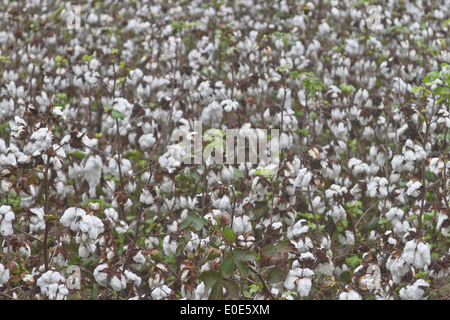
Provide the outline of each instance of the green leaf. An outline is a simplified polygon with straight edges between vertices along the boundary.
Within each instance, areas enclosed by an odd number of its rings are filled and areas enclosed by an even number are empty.
[[[300,74],[298,71],[292,71],[291,73],[290,71],[290,76],[295,79],[299,78]]]
[[[208,288],[208,289],[215,285],[220,279],[221,278],[219,273],[213,270],[209,270],[209,271],[202,272],[199,276],[199,279],[204,282],[206,288]]]
[[[85,158],[85,153],[82,152],[78,150],[76,150],[76,151],[70,154],[70,155],[78,158],[82,160]]]
[[[234,254],[235,260],[240,261],[252,261],[256,259],[256,257],[246,249],[236,249],[234,252]]]
[[[124,120],[125,116],[124,114],[116,110],[112,110],[111,112],[111,116],[115,119],[120,118],[118,119]]]
[[[223,231],[223,234],[226,240],[232,243],[236,242],[235,241],[235,234],[231,227],[225,227]]]
[[[222,275],[225,278],[230,278],[234,273],[235,260],[234,260],[232,252],[231,254],[230,252],[220,265],[219,267]]]
[[[286,279],[286,273],[282,270],[278,268],[274,267],[276,268],[271,269],[269,273],[268,280],[269,283],[272,284],[277,283]]]
[[[207,220],[203,218],[198,216],[196,213],[189,213],[186,218],[181,223],[179,228],[184,229],[188,227],[192,227],[195,231],[199,231],[207,224]]]
[[[423,82],[427,84],[436,80],[439,76],[439,72],[438,71],[435,71],[428,73],[427,77],[424,78]]]
[[[230,280],[225,280],[225,278],[222,282],[222,283],[226,290],[228,297],[228,298],[235,299],[239,299],[240,295],[240,292],[238,284],[234,281]]]
[[[350,265],[353,269],[354,269],[359,266],[362,259],[355,255],[354,256],[346,258],[346,264]]]
[[[447,88],[443,87],[439,87],[441,86],[437,87],[436,87],[433,92],[434,95],[440,95],[438,96],[448,95],[450,92]]]
[[[222,282],[216,282],[216,283],[213,287],[212,285],[211,292],[209,298],[209,300],[222,300],[223,298],[223,286]]]
[[[238,270],[242,278],[247,278],[248,276],[248,267],[245,261],[235,260],[235,263]]]

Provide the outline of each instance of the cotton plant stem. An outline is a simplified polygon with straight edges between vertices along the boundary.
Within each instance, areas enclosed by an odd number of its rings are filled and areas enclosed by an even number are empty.
[[[48,241],[48,237],[50,226],[50,224],[48,220],[45,216],[49,214],[49,199],[48,180],[48,176],[50,161],[50,157],[51,156],[47,155],[47,160],[44,177],[44,192],[45,194],[44,211],[45,226],[44,237],[43,245],[44,263],[45,271],[48,271]]]

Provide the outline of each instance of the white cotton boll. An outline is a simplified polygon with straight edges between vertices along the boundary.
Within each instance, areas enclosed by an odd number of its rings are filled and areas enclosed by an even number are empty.
[[[195,300],[207,300],[209,296],[212,289],[213,288],[208,288],[210,289],[206,290],[204,282],[202,281],[197,287],[194,292]]]
[[[314,271],[307,268],[304,269],[300,268],[295,268],[294,270],[290,270],[284,282],[285,289],[291,290],[295,288],[299,294],[299,295],[303,297],[308,296],[312,286],[312,279],[314,275]]]
[[[326,197],[329,198],[338,197],[343,195],[348,192],[346,187],[342,187],[338,185],[334,184],[332,184],[329,189],[328,188],[325,192]]]
[[[415,197],[415,198],[419,196],[421,190],[422,184],[420,181],[416,181],[410,180],[406,185],[408,188],[406,192],[407,195],[410,196]]]
[[[307,187],[312,179],[312,174],[307,168],[304,168],[300,169],[294,183],[295,186],[300,188],[301,187]]]
[[[342,245],[350,245],[355,243],[355,238],[353,232],[349,230],[345,230],[345,235],[340,234],[338,235],[339,241]]]
[[[422,242],[418,242],[415,239],[408,241],[405,245],[403,252],[403,257],[406,262],[414,266],[419,269],[423,268],[426,265],[430,265],[431,261],[430,253],[430,249],[429,245]]]
[[[38,231],[44,230],[45,226],[44,216],[45,214],[43,208],[34,207],[29,209],[32,214],[33,214],[30,218],[30,233],[34,233]]]
[[[445,227],[443,227],[444,222],[449,219],[448,215],[444,213],[440,212],[438,217],[438,221],[436,227],[436,228],[441,230],[441,233],[445,236],[450,233],[450,225],[447,221],[447,226]]]
[[[13,235],[13,228],[12,221],[15,220],[15,215],[13,211],[12,210],[11,206],[6,205],[2,205],[0,208],[0,232],[2,236],[8,236]]]
[[[114,291],[120,291],[126,288],[126,278],[123,274],[119,273],[120,274],[115,274],[111,279],[109,284]]]
[[[300,235],[308,232],[309,230],[308,224],[306,220],[304,219],[300,219],[302,220],[297,221],[292,228],[292,232],[291,230],[293,236],[296,237]]]
[[[411,227],[408,221],[400,221],[396,220],[398,221],[392,223],[393,225],[393,232],[398,235],[402,237],[405,235],[405,234]]]
[[[386,267],[391,273],[393,282],[396,283],[400,283],[402,278],[410,269],[410,267],[406,262],[401,254],[397,252],[395,252],[391,255],[390,255],[386,263]]]
[[[141,277],[138,276],[132,272],[128,270],[125,270],[124,273],[126,281],[126,283],[128,283],[132,282],[134,286],[139,287],[141,283]]]
[[[400,220],[403,218],[404,212],[402,209],[396,207],[392,207],[386,214],[386,218],[390,221]]]
[[[104,263],[105,264],[101,264],[94,269],[94,277],[97,283],[102,286],[106,286],[108,282],[108,271],[107,273],[108,264]]]
[[[104,210],[104,213],[106,217],[107,218],[113,222],[117,221],[119,217],[118,212],[113,208],[108,208]]]
[[[430,171],[436,175],[438,175],[443,172],[445,165],[444,160],[443,162],[440,158],[434,157],[436,158],[432,158],[429,163],[429,167]]]
[[[38,279],[36,283],[40,288],[41,294],[42,294],[50,299],[65,300],[68,293],[67,288],[65,284],[65,279],[59,272],[52,270],[48,270]]]
[[[158,189],[154,190],[150,190],[146,188],[143,188],[141,192],[139,201],[144,204],[148,206],[152,205],[153,204],[155,200],[155,195],[156,197],[159,192],[159,190]]]
[[[151,296],[153,300],[160,300],[165,298],[170,294],[172,290],[166,285],[164,285],[160,287],[156,287],[151,293]]]
[[[233,178],[234,174],[234,170],[232,166],[231,165],[229,166],[223,166],[223,167],[221,171],[222,180],[227,181],[231,181]]]
[[[392,158],[391,163],[393,170],[396,171],[401,172],[405,170],[404,164],[405,160],[405,156],[403,154],[400,154],[396,155]]]
[[[87,160],[84,169],[84,177],[85,179],[88,183],[90,188],[89,191],[89,196],[93,199],[96,195],[96,188],[100,183],[103,165],[103,163],[101,157],[97,155],[93,156],[90,156]]]
[[[367,172],[368,170],[368,165],[361,160],[360,160],[356,158],[351,158],[348,163],[348,168],[352,170],[353,175],[356,175]]]
[[[104,231],[104,229],[103,222],[98,217],[91,215],[84,215],[81,219],[79,226],[80,231],[88,234],[90,239],[95,240],[97,239],[98,235]]]
[[[177,241],[175,240],[171,240],[169,235],[168,235],[164,238],[163,243],[163,250],[166,256],[167,255],[174,255],[176,252],[177,246],[178,248]]]
[[[312,201],[309,207],[310,207],[310,210],[314,212],[319,214],[323,214],[325,210],[325,202],[321,200],[323,199],[317,195]]]
[[[79,256],[83,258],[87,258],[95,252],[96,246],[94,243],[80,243],[80,241],[77,236],[76,238],[76,242],[81,244],[79,245],[78,252]]]
[[[116,177],[119,177],[120,175],[118,163],[116,158],[111,158],[111,159],[108,164],[108,169],[109,173]],[[123,174],[127,173],[132,167],[131,161],[125,158],[121,158],[121,169],[120,167],[122,174]]]
[[[247,216],[238,216],[240,217],[236,217],[233,222],[233,231],[236,233],[240,233],[251,232],[252,230],[252,224],[251,226],[250,218]]]
[[[362,298],[360,294],[354,290],[353,289],[349,289],[351,290],[341,292],[339,295],[338,300],[362,300]]]
[[[153,134],[154,133],[147,133],[149,134],[144,134],[139,138],[138,143],[141,149],[142,150],[146,150],[152,148],[156,141],[156,139]]]
[[[53,135],[51,131],[46,127],[39,129],[32,134],[30,138],[31,142],[31,144],[27,144],[25,148],[25,153],[30,154],[35,154],[37,151],[40,155],[41,152],[46,150],[52,146]]]
[[[0,287],[1,287],[8,282],[10,277],[9,276],[9,269],[7,269],[1,262],[0,265]]]
[[[61,224],[69,228],[74,231],[78,231],[79,229],[79,224],[82,217],[86,215],[86,213],[83,209],[79,208],[71,207],[66,210],[63,215],[60,219]]]
[[[420,300],[424,298],[423,296],[426,292],[422,289],[425,287],[429,287],[429,283],[428,283],[423,279],[419,279],[412,285],[408,285],[400,290],[399,295],[401,300]]]
[[[239,105],[240,104],[236,101],[230,99],[226,99],[221,102],[221,106],[222,106],[225,112],[229,112],[236,111]]]
[[[367,195],[373,198],[377,197],[378,198],[383,198],[387,197],[388,193],[388,187],[387,189],[388,184],[388,180],[386,178],[382,177],[375,177],[367,186],[366,196]]]
[[[191,238],[186,245],[184,249],[184,252],[188,255],[193,255],[196,251],[198,248],[200,244],[200,240],[197,234],[191,232]]]

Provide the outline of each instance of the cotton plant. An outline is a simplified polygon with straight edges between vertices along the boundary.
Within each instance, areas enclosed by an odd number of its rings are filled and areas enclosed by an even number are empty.
[[[87,213],[82,209],[73,207],[66,210],[60,220],[61,224],[69,228],[76,233],[75,239],[79,246],[79,250],[78,252],[81,257],[87,257],[94,253],[96,246],[96,241],[98,237],[104,230],[103,222],[97,217],[93,215]]]
[[[8,15],[0,40],[3,85],[0,90],[0,226],[3,255],[0,264],[0,283],[8,296],[27,299],[70,298],[73,292],[66,293],[62,279],[54,284],[42,276],[54,268],[64,268],[77,257],[84,275],[93,273],[95,282],[86,281],[86,291],[94,284],[100,285],[98,297],[124,299],[242,299],[408,299],[436,298],[441,279],[448,276],[448,251],[442,249],[449,234],[448,199],[450,168],[448,152],[450,55],[440,35],[447,35],[446,1],[436,1],[430,20],[423,2],[411,3],[401,16],[391,17],[399,5],[389,2],[381,13],[380,27],[396,26],[391,32],[374,32],[366,38],[356,36],[373,25],[360,4],[331,1],[320,7],[313,1],[304,3],[300,13],[290,1],[279,1],[261,12],[259,1],[244,1],[237,7],[226,1],[217,6],[199,6],[194,2],[178,2],[166,7],[158,1],[119,8],[100,3],[81,11],[81,24],[76,26],[77,33],[85,35],[82,44],[70,33],[65,40],[40,28],[28,28],[24,37],[7,38],[25,33],[19,22],[23,14]],[[219,133],[238,128],[239,137],[266,137],[263,130],[278,129],[279,151],[275,162],[249,161],[216,164],[205,135],[194,126],[196,120]],[[345,281],[347,273],[355,275],[376,264],[383,267],[381,289],[370,292]],[[25,10],[44,25],[50,18],[33,2]],[[31,273],[15,282],[12,260]],[[241,254],[250,270],[228,268],[231,256],[235,267]],[[249,144],[246,153],[254,155],[262,150]],[[76,21],[61,19],[55,22],[56,28]],[[349,36],[343,38],[338,31],[344,24]],[[109,32],[93,32],[103,25],[109,26]],[[68,6],[60,13],[63,19],[69,14]],[[429,39],[426,50],[418,39]],[[42,275],[37,290],[29,290]],[[190,269],[192,257],[196,259],[196,269]]]
[[[39,277],[36,283],[40,290],[41,294],[51,300],[66,300],[68,295],[69,291],[65,283],[66,279],[57,271],[53,270],[49,270],[43,274]]]

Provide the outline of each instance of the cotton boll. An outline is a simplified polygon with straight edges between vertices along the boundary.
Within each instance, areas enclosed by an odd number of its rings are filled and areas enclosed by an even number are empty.
[[[33,207],[29,209],[31,214],[32,212],[32,214],[29,219],[30,225],[30,233],[34,233],[38,231],[44,230],[45,226],[44,216],[45,214],[43,208]]]
[[[126,278],[123,274],[119,273],[117,273],[113,276],[112,276],[109,284],[114,291],[120,291],[126,288]]]
[[[103,166],[102,159],[97,155],[93,156],[91,156],[87,159],[86,164],[84,168],[84,177],[88,183],[90,187],[89,191],[89,195],[91,198],[95,198],[96,194],[96,188],[100,183],[102,170]]]
[[[422,184],[420,181],[416,180],[410,180],[406,185],[407,189],[406,194],[409,196],[415,197],[415,198],[419,196],[421,191]]]
[[[0,208],[0,232],[2,236],[8,236],[13,235],[13,228],[12,221],[15,220],[15,215],[13,211],[12,210],[11,206],[6,205],[2,205]]]
[[[312,279],[314,275],[313,271],[307,268],[303,269],[301,268],[297,268],[293,270],[290,270],[284,282],[285,289],[291,290],[295,288],[299,294],[299,295],[303,297],[308,296],[312,286]]]
[[[172,290],[166,285],[164,285],[160,287],[156,287],[151,293],[151,296],[153,300],[161,300],[165,298],[170,294]]]
[[[245,216],[240,216],[235,218],[233,222],[233,231],[236,233],[240,233],[251,232],[252,230],[252,226],[249,217],[244,215]]]
[[[430,249],[429,245],[415,239],[406,242],[402,255],[405,261],[410,264],[415,266],[416,268],[420,269],[427,265],[430,265],[431,261],[430,253]]]
[[[288,230],[288,236],[289,238],[291,234],[293,236],[291,237],[296,237],[309,231],[309,227],[307,221],[304,219],[302,219],[298,221]]]
[[[83,209],[79,208],[71,207],[66,210],[63,215],[60,219],[61,224],[69,228],[74,231],[78,231],[79,229],[80,218],[86,215],[86,213]]]
[[[41,294],[42,294],[52,300],[56,299],[57,300],[64,300],[67,298],[68,290],[65,284],[65,279],[58,271],[50,270],[46,272],[38,279],[36,284],[40,287]]]
[[[423,279],[419,279],[415,281],[413,285],[408,285],[400,290],[399,295],[401,300],[420,300],[424,298],[425,291],[424,288],[431,286]]]
[[[93,273],[94,275],[94,277],[97,283],[102,286],[106,286],[108,282],[108,264],[104,263],[105,264],[101,264],[95,268]]]
[[[9,274],[9,269],[5,267],[1,262],[0,265],[0,287],[1,287],[8,282],[10,277]]]
[[[149,134],[144,134],[139,138],[138,143],[142,151],[143,150],[148,150],[148,149],[152,148],[156,141],[156,139],[153,134],[154,133],[147,133]]]
[[[343,291],[339,293],[338,301],[339,300],[362,300],[362,298],[360,294],[352,288],[349,286],[347,284]]]
[[[174,255],[176,252],[177,246],[178,248],[177,241],[175,240],[171,240],[171,239],[170,235],[168,235],[164,238],[163,243],[163,250],[166,256],[167,255]]]

